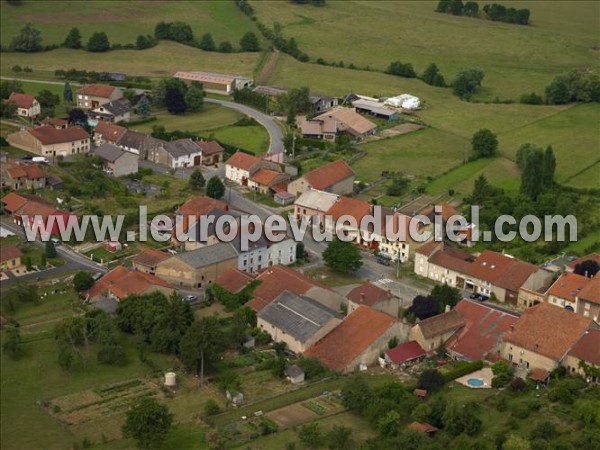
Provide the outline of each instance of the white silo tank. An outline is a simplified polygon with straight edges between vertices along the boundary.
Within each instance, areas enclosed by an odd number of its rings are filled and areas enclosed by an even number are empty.
[[[165,386],[170,387],[175,387],[176,385],[176,374],[173,372],[167,372],[165,375]]]

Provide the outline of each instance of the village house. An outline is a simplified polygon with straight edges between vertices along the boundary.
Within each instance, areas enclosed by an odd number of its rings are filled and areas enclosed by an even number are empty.
[[[338,124],[336,120],[332,118],[316,119],[307,119],[304,117],[298,117],[296,121],[297,127],[299,128],[300,132],[304,138],[313,139],[321,139],[330,142],[335,142],[338,130]]]
[[[242,291],[251,281],[255,279],[254,276],[247,273],[236,268],[231,268],[222,273],[214,280],[214,284],[219,286],[232,294],[236,294]]]
[[[587,382],[600,383],[600,376],[586,373],[584,369],[585,365],[589,366],[596,371],[596,375],[600,369],[600,330],[596,329],[592,329],[585,332],[569,352],[561,364],[567,369],[569,373],[579,375],[586,379]]]
[[[427,353],[420,345],[417,341],[407,341],[407,342],[400,344],[393,348],[385,351],[384,358],[386,365],[396,369],[405,367],[420,361],[426,357]]]
[[[92,126],[101,121],[116,123],[121,122],[130,122],[132,106],[129,100],[123,97],[123,98],[105,103],[87,112],[88,117],[88,121]]]
[[[94,126],[93,131],[93,140],[95,145],[99,146],[105,143],[117,145],[119,141],[128,130],[124,127],[109,122],[101,121]]]
[[[340,195],[345,195],[353,192],[354,187],[355,173],[345,161],[341,160],[337,160],[321,167],[310,171],[288,184],[288,192],[298,197],[303,193],[310,189],[322,191]]]
[[[204,247],[191,251],[182,253],[163,261],[157,263],[156,268],[156,276],[178,287],[195,288],[201,288],[211,285],[219,275],[228,269],[237,267],[238,263],[238,253],[231,243],[222,242],[208,247]]]
[[[366,306],[361,306],[345,317],[341,323],[323,338],[306,350],[305,356],[316,358],[328,368],[337,372],[351,372],[358,368],[363,370],[377,361],[381,352],[386,349],[390,338],[397,337],[402,342],[406,341],[408,333],[408,327],[393,317]]]
[[[174,290],[170,284],[152,275],[142,272],[128,269],[123,266],[118,266],[96,281],[88,292],[88,300],[94,302],[109,299],[119,301],[131,295],[144,295],[156,292],[160,292],[168,297]]]
[[[326,287],[302,274],[301,273],[283,265],[269,267],[259,273],[255,279],[259,282],[258,286],[254,289],[252,299],[246,305],[258,313],[279,295],[286,290],[295,294],[308,297],[335,311],[339,311],[342,305],[347,302],[342,295]]]
[[[443,344],[458,330],[463,327],[465,323],[462,317],[458,311],[454,309],[438,315],[420,321],[411,328],[409,334],[408,339],[412,341],[417,341],[422,348],[429,352],[438,348]]]
[[[224,149],[217,141],[198,140],[194,142],[201,149],[202,153],[202,164],[206,166],[210,166],[217,165],[218,163],[223,161]]]
[[[313,189],[309,189],[303,193],[294,201],[294,216],[299,223],[303,220],[307,220],[309,224],[313,224],[317,221],[323,229],[325,225],[325,215],[340,197],[338,195]]]
[[[153,162],[175,169],[179,168],[199,166],[202,165],[202,150],[190,137],[164,143],[158,150],[154,157]]]
[[[0,247],[0,269],[4,271],[5,270],[12,270],[18,268],[22,265],[22,253],[20,249],[15,245],[5,245]]]
[[[221,217],[225,217],[223,220],[229,217],[233,217],[238,227],[241,222],[241,213],[231,210],[223,209],[219,207],[215,207],[202,214],[203,217],[198,216],[195,223],[191,223],[187,232],[187,238],[182,242],[178,240],[177,244],[182,245],[187,252],[202,247],[213,245],[220,242],[219,238],[216,233],[217,229],[217,223]],[[229,226],[234,225],[227,222],[225,226]]]
[[[106,143],[93,150],[93,154],[102,158],[104,164],[103,169],[105,172],[117,177],[128,175],[133,173],[137,173],[138,169],[138,155],[125,151],[112,144]]]
[[[17,107],[16,111],[17,115],[22,117],[33,118],[37,117],[41,111],[41,107],[39,102],[34,96],[26,94],[16,92],[12,92],[8,98],[7,103],[14,103]]]
[[[337,107],[315,117],[313,120],[322,120],[331,119],[336,122],[337,130],[336,129],[337,134],[343,133],[347,135],[352,139],[359,141],[370,135],[375,134],[377,125],[356,112],[353,108]]]
[[[156,268],[157,264],[170,258],[172,256],[168,254],[155,249],[147,249],[142,252],[136,255],[132,260],[132,267],[136,270],[152,275],[156,275]]]
[[[225,211],[229,211],[229,205],[220,200],[205,196],[195,196],[189,199],[176,209],[175,213],[179,216],[182,223],[182,231],[186,231],[203,216],[207,216],[210,212],[212,210],[216,208]],[[177,240],[174,235],[171,242],[175,245],[182,245],[182,243]]]
[[[348,313],[350,314],[360,306],[365,305],[377,310],[393,316],[398,316],[399,307],[403,304],[400,299],[392,295],[390,291],[382,288],[368,281],[351,290],[346,296],[348,300]]]
[[[272,196],[276,192],[281,190],[286,191],[287,189],[287,185],[290,179],[290,175],[276,170],[262,168],[253,173],[248,180],[248,188],[253,191],[266,195]]]
[[[538,376],[538,381],[544,381],[548,374],[560,365],[571,350],[587,331],[599,329],[592,320],[564,309],[553,306],[547,303],[541,303],[524,311],[520,318],[509,329],[504,336],[499,355],[517,369],[530,371],[537,370],[538,374],[544,373],[544,376]]]
[[[319,114],[338,106],[338,98],[322,95],[309,95],[309,101],[311,105],[311,108],[314,114]]]
[[[94,110],[100,106],[117,100],[123,98],[123,91],[117,87],[101,84],[92,84],[83,87],[77,91],[76,99],[78,108],[88,110]]]
[[[40,125],[45,126],[51,126],[58,129],[66,128],[70,125],[69,124],[68,120],[54,117],[50,117],[48,116],[40,122]]]
[[[324,229],[332,235],[340,231],[345,236],[351,236],[356,244],[361,245],[370,249],[375,249],[377,244],[375,241],[367,241],[363,240],[362,229],[360,225],[364,217],[372,214],[372,205],[365,201],[355,198],[343,196],[339,196],[335,202],[326,213],[326,219]],[[350,217],[354,220],[355,224],[341,220]],[[368,234],[368,230],[364,230],[365,234]]]
[[[517,321],[519,317],[514,314],[493,308],[484,304],[467,299],[462,299],[453,310],[459,313],[463,321],[464,325],[455,332],[445,343],[446,349],[449,356],[456,360],[466,360],[470,361],[481,360],[496,361],[499,356],[500,346],[503,337]]]
[[[43,189],[46,185],[46,177],[43,170],[36,163],[27,163],[10,161],[3,164],[0,171],[1,177],[1,186],[14,190],[29,189],[27,190]]]
[[[592,280],[584,276],[573,273],[566,272],[561,275],[552,285],[548,290],[546,294],[547,302],[552,305],[564,308],[570,311],[577,311],[577,299],[579,294]]]
[[[488,250],[484,250],[478,257],[451,247],[442,242],[432,241],[422,246],[415,251],[414,272],[418,275],[449,285],[468,292],[489,295],[495,295],[499,301],[517,305],[520,288],[532,279],[537,279],[540,284],[549,283],[552,278],[552,273],[534,265],[503,254]]]
[[[88,153],[90,150],[90,136],[82,127],[75,126],[62,129],[46,126],[43,126],[34,128],[24,129],[8,135],[7,140],[11,146],[45,157],[65,156],[82,153]]]
[[[60,229],[64,229],[69,224],[78,221],[78,217],[75,214],[57,209],[53,205],[51,201],[36,195],[26,194],[19,194],[15,192],[10,192],[0,200],[3,205],[4,211],[12,215],[13,222],[20,226],[26,224],[33,229],[47,230],[52,235],[58,235]]]
[[[179,79],[187,83],[191,83],[194,81],[201,83],[203,88],[206,92],[230,95],[237,89],[251,88],[253,84],[253,80],[249,78],[238,75],[233,75],[196,71],[180,71],[175,73],[174,77]]]
[[[131,130],[126,130],[126,132],[120,137],[116,143],[121,149],[138,155],[142,159],[147,159],[152,160],[149,155],[155,155],[165,142],[146,134]]]
[[[582,316],[592,318],[595,322],[600,322],[600,277],[597,273],[590,283],[581,290],[577,297],[577,307],[576,312]]]
[[[341,315],[308,297],[295,294],[286,290],[280,294],[268,305],[257,314],[257,327],[268,333],[275,342],[283,342],[287,344],[287,348],[297,354],[302,354],[307,348],[326,335],[341,323]]]
[[[225,178],[244,187],[249,186],[250,179],[255,173],[261,169],[265,169],[276,172],[281,172],[281,169],[279,165],[258,157],[237,150],[226,162]]]

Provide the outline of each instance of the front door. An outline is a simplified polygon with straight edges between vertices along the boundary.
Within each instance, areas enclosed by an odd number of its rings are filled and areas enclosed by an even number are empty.
[[[194,157],[194,161],[193,165],[196,166],[202,165],[201,164],[201,157],[202,156],[198,155]]]

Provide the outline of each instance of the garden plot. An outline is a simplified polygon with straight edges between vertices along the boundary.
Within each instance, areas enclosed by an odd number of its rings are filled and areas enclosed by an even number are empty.
[[[320,396],[304,402],[295,403],[275,410],[270,412],[265,415],[275,422],[282,428],[288,428],[317,419],[321,417],[338,413],[344,410],[343,406],[334,398]]]

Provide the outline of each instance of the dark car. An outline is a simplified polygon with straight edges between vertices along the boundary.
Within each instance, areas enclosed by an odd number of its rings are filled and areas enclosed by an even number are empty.
[[[378,257],[377,260],[378,263],[385,266],[390,266],[391,262],[391,260],[387,258],[383,257]]]
[[[475,293],[473,293],[468,297],[471,299],[478,299],[479,295]]]
[[[480,302],[484,302],[490,299],[489,298],[487,295],[480,294],[477,296],[477,300],[482,301]]]
[[[21,158],[21,159],[26,161],[28,160],[32,160],[33,158],[33,156],[31,155],[26,155]]]

